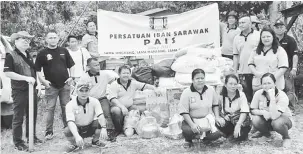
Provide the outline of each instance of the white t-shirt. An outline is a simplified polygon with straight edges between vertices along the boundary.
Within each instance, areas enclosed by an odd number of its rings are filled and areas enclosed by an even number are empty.
[[[71,76],[74,77],[81,77],[81,76],[86,70],[87,63],[87,59],[91,58],[91,57],[88,51],[84,48],[80,48],[76,51],[71,51],[71,49],[67,48],[75,64],[74,67],[75,67],[74,72],[71,72]]]

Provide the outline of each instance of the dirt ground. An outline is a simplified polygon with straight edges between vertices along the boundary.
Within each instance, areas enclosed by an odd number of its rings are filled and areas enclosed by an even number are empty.
[[[172,140],[164,137],[160,137],[153,139],[142,139],[137,135],[127,138],[122,135],[118,136],[116,143],[108,143],[106,148],[98,148],[90,147],[91,138],[85,139],[87,147],[82,150],[74,153],[79,154],[114,154],[118,153],[129,154],[150,154],[158,153],[169,154],[184,153],[188,154],[201,153],[208,153],[225,154],[229,153],[238,154],[290,154],[303,154],[303,99],[298,106],[297,115],[293,117],[295,122],[294,126],[290,131],[290,135],[292,139],[292,145],[290,149],[281,148],[282,142],[281,136],[275,133],[273,135],[273,140],[268,140],[267,138],[251,139],[251,137],[248,141],[237,144],[232,144],[224,138],[221,138],[215,142],[207,145],[200,143],[195,143],[194,148],[188,150],[181,147],[185,140]],[[40,145],[35,146],[33,154],[60,154],[64,153],[64,150],[68,144],[63,134],[63,127],[60,115],[61,110],[57,105],[54,126],[54,132],[55,136],[53,140],[47,141]],[[13,148],[12,138],[11,130],[1,130],[1,154],[18,154],[21,153]],[[38,137],[44,140],[44,133],[45,125],[44,121],[45,117],[45,101],[41,101],[39,105],[37,132]]]

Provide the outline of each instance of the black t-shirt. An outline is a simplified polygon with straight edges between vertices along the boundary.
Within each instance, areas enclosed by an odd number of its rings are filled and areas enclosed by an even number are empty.
[[[58,48],[52,49],[46,48],[40,51],[38,55],[37,56],[35,64],[36,68],[37,71],[40,72],[42,67],[45,77],[45,79],[51,82],[52,86],[56,88],[62,88],[65,84],[64,82],[69,78],[68,69],[69,68],[71,68],[75,64],[67,49],[60,47],[56,47]]]
[[[293,66],[293,56],[297,54],[298,49],[297,44],[294,38],[286,34],[284,34],[284,36],[279,42],[280,44],[284,49],[287,53],[288,57],[289,64],[289,68],[292,68]]]

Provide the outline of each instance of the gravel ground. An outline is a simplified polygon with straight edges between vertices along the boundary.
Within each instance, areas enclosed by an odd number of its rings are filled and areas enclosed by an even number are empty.
[[[232,144],[224,138],[221,138],[215,142],[207,145],[200,143],[196,143],[192,149],[184,149],[182,146],[185,140],[173,140],[162,137],[151,139],[141,139],[138,135],[128,138],[121,135],[117,137],[117,142],[113,143],[108,143],[106,148],[97,148],[91,147],[91,138],[85,139],[87,148],[73,153],[80,154],[114,154],[118,153],[122,154],[150,154],[159,153],[168,154],[185,153],[189,154],[194,153],[210,153],[225,154],[229,153],[238,154],[273,154],[271,153],[280,154],[303,154],[303,106],[303,99],[298,107],[297,115],[293,117],[295,122],[294,126],[290,131],[290,135],[292,139],[292,146],[287,149],[281,147],[282,143],[281,136],[275,133],[273,135],[273,140],[268,140],[267,138],[251,139],[251,137],[248,141],[237,144]],[[60,154],[64,153],[65,149],[68,144],[63,134],[62,124],[60,116],[60,109],[57,105],[54,126],[54,130],[55,136],[53,140],[47,141],[40,145],[36,145],[32,154]],[[1,130],[1,154],[19,154],[20,152],[15,150],[12,141],[12,137],[11,130]],[[44,131],[45,125],[44,121],[45,117],[45,101],[41,101],[39,105],[37,132],[39,138],[44,139]]]

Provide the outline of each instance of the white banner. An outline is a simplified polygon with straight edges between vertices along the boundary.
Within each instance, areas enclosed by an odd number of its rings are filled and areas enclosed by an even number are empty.
[[[154,55],[172,54],[182,48],[193,45],[200,44],[212,44],[216,47],[220,47],[219,16],[219,12],[217,3],[210,5],[193,10],[180,14],[157,17],[153,17],[131,14],[123,14],[125,13],[98,10],[98,49],[101,55],[106,56],[131,56]]]

